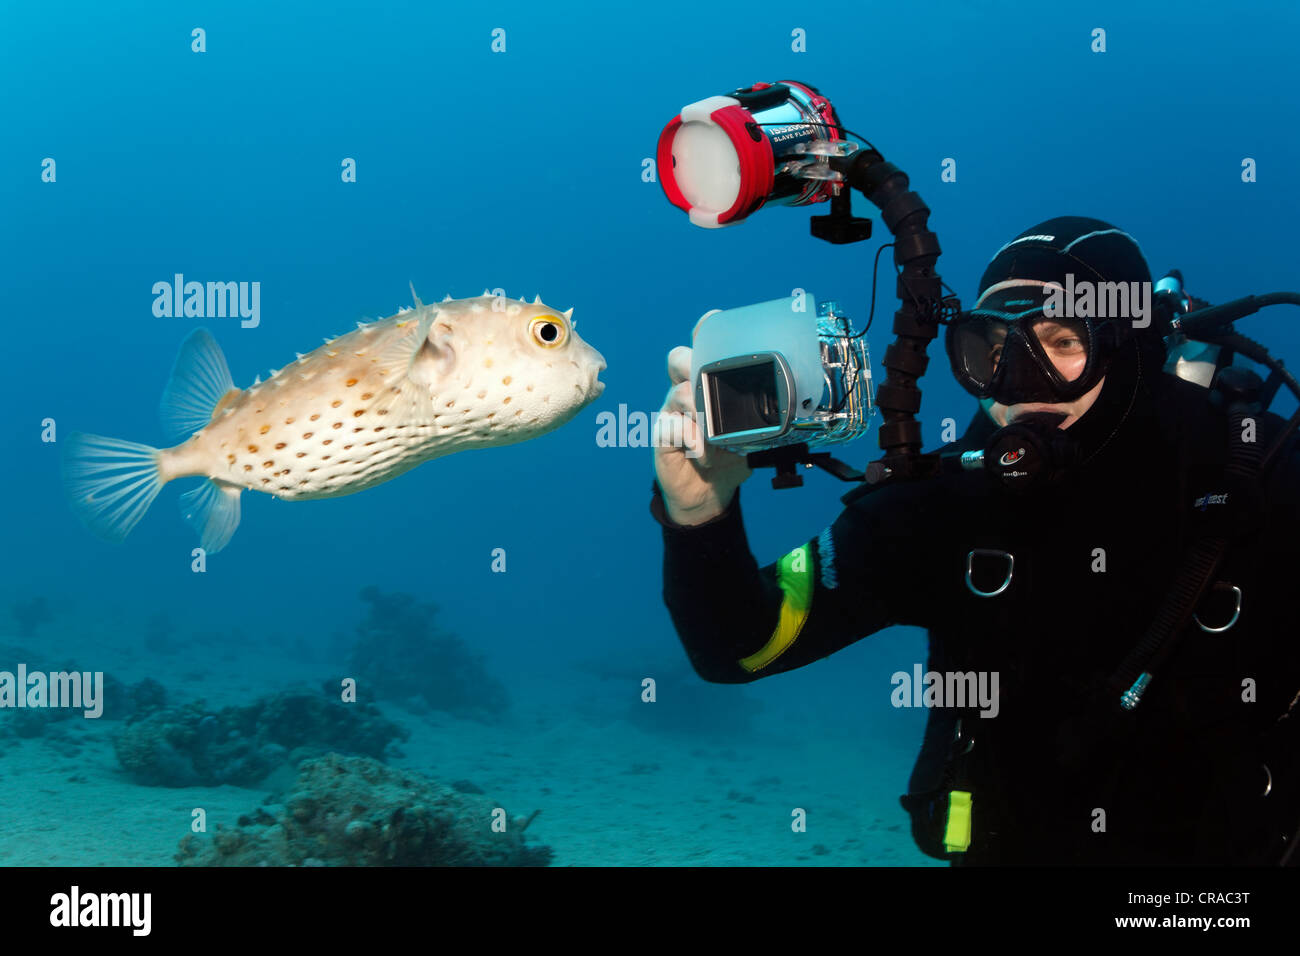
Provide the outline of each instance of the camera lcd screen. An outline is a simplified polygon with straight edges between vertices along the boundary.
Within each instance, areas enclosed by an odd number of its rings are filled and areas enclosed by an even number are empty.
[[[705,373],[706,387],[708,392],[709,430],[712,437],[768,430],[781,430],[782,418],[778,388],[778,375],[775,361],[769,357],[751,364]]]

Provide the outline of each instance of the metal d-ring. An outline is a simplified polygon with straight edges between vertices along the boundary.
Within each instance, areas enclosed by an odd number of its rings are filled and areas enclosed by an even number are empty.
[[[1233,627],[1239,618],[1242,602],[1242,592],[1240,588],[1234,585],[1229,585],[1235,596],[1235,609],[1231,618],[1228,623],[1220,627],[1210,627],[1204,624],[1195,612],[1193,615],[1195,621],[1202,631],[1209,633],[1221,633],[1226,631]]]
[[[1013,553],[992,549],[974,549],[968,553],[966,565],[965,580],[966,585],[971,592],[977,596],[987,598],[1000,595],[1008,588],[1012,580],[1014,572],[1014,557]],[[989,591],[982,591],[973,584],[972,577],[974,559],[977,555],[984,557],[1001,557],[1007,560],[1007,569],[1005,578],[1001,585],[995,590]]]

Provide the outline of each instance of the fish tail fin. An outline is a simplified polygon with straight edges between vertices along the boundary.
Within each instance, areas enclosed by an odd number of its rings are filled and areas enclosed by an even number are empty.
[[[64,482],[72,506],[79,519],[96,534],[113,541],[122,541],[144,515],[164,483],[160,470],[160,451],[147,445],[85,433],[75,433],[64,442],[63,471]]]
[[[201,545],[206,552],[213,553],[219,551],[229,543],[240,522],[240,496],[242,490],[239,486],[208,479],[196,488],[181,495],[180,501],[183,518],[199,533]]]
[[[160,404],[160,416],[166,433],[177,441],[186,439],[209,423],[221,403],[235,389],[224,355],[212,335],[204,328],[194,330],[182,344]]]

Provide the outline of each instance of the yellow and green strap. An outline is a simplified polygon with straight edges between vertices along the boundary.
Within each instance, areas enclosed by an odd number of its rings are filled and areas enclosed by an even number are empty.
[[[777,563],[777,582],[783,593],[783,597],[777,626],[764,646],[755,653],[740,660],[740,665],[750,672],[755,672],[769,665],[788,649],[797,640],[810,612],[815,587],[810,542],[791,551]]]

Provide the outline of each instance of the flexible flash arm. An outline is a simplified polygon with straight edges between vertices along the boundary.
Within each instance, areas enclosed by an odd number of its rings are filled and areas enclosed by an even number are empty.
[[[847,185],[860,192],[880,210],[883,222],[894,237],[894,259],[899,271],[896,290],[900,305],[894,317],[895,342],[886,349],[883,360],[885,379],[875,390],[875,401],[883,416],[878,439],[885,456],[867,466],[865,480],[869,483],[936,476],[941,470],[939,454],[922,454],[921,424],[915,419],[921,403],[921,392],[916,383],[928,368],[927,346],[937,337],[941,319],[946,309],[957,311],[956,300],[945,300],[935,264],[941,251],[937,236],[928,229],[929,208],[919,194],[909,189],[909,176],[874,150],[864,149],[831,164],[841,172]]]
[[[750,467],[777,467],[774,488],[798,487],[802,483],[795,466],[818,466],[841,480],[877,484],[884,481],[934,477],[945,467],[938,453],[922,454],[921,425],[916,419],[922,396],[916,384],[928,366],[927,346],[936,338],[943,314],[960,310],[956,299],[944,299],[941,279],[934,267],[941,250],[936,235],[928,229],[929,208],[917,193],[910,190],[908,175],[871,149],[863,149],[844,157],[829,157],[829,165],[841,174],[845,185],[862,193],[880,209],[884,223],[894,237],[894,260],[899,272],[895,291],[901,303],[894,317],[895,342],[884,353],[885,380],[875,388],[875,403],[882,415],[878,441],[885,454],[860,473],[826,453],[811,453],[805,444],[793,445],[747,455]],[[831,215],[812,217],[811,232],[816,237],[835,244],[858,242],[871,236],[871,220],[852,217],[849,189],[841,189],[831,200]]]
[[[935,477],[945,468],[939,453],[922,454],[921,424],[916,419],[922,396],[916,383],[928,367],[927,347],[936,337],[945,311],[958,312],[958,301],[943,296],[941,279],[934,267],[941,250],[936,235],[928,229],[929,208],[917,193],[909,189],[908,175],[870,148],[828,160],[847,186],[862,193],[880,209],[883,222],[894,237],[894,261],[899,271],[895,291],[901,303],[894,317],[895,342],[886,349],[883,360],[885,379],[875,390],[875,403],[882,416],[878,439],[885,456],[869,464],[861,474],[825,453],[813,454],[802,444],[747,455],[750,467],[777,467],[774,488],[796,487],[802,483],[795,465],[818,466],[842,480],[878,484],[884,481]],[[815,237],[837,244],[857,242],[870,237],[870,220],[852,217],[849,189],[842,189],[831,200],[831,215],[814,217],[810,229]]]

